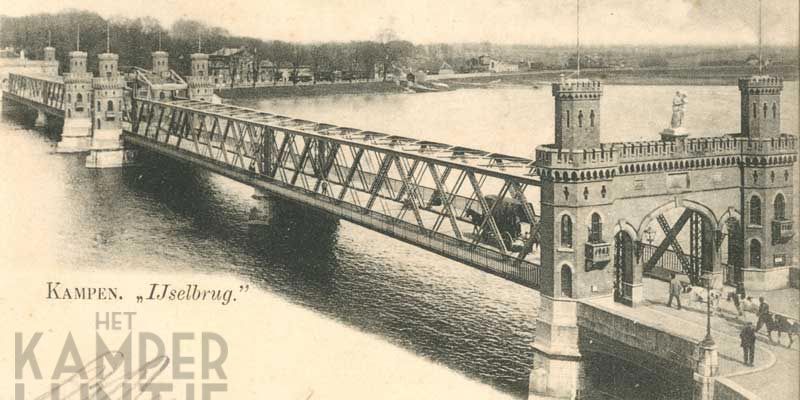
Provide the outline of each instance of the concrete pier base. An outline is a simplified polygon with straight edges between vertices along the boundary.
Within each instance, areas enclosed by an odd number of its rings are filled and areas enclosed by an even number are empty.
[[[59,153],[68,153],[85,152],[90,150],[92,143],[91,129],[92,125],[91,120],[87,118],[65,118],[62,132],[61,139],[57,145],[56,151]]]
[[[632,307],[635,307],[641,305],[644,299],[643,283],[639,282],[641,283],[635,284],[624,283],[625,287],[625,294],[621,300],[622,303]]]
[[[108,129],[106,130],[95,130],[91,142],[91,146],[88,157],[87,155],[85,167],[89,168],[113,168],[126,166],[134,164],[135,159],[135,151],[131,150],[126,150],[120,138],[122,131],[119,129]]]
[[[44,112],[37,110],[37,115],[34,124],[35,127],[40,127],[38,128],[45,127],[47,124],[47,116]]]
[[[248,225],[253,226],[261,226],[270,225],[275,217],[277,212],[276,199],[268,192],[260,188],[256,188],[252,198],[256,200],[257,204],[250,211],[248,215]]]
[[[582,370],[582,363],[578,340],[577,311],[578,303],[571,299],[553,298],[542,294],[536,326],[536,333],[533,346],[535,352],[529,386],[529,399],[536,400],[574,399],[579,394]]]

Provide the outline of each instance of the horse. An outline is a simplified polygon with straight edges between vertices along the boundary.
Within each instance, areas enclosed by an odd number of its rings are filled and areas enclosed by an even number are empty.
[[[781,344],[781,334],[786,333],[789,339],[789,343],[787,347],[791,347],[793,344],[793,336],[798,336],[800,339],[800,322],[796,321],[792,322],[782,315],[778,314],[768,313],[766,317],[766,325],[768,336],[770,341],[773,341],[772,336],[772,332],[775,331],[778,333],[778,344]]]
[[[722,295],[720,291],[716,289],[712,289],[709,291],[705,288],[698,286],[694,286],[689,284],[684,286],[685,293],[691,294],[694,301],[702,303],[706,303],[711,302],[711,308],[714,313],[718,312],[720,297],[721,299]]]
[[[473,225],[473,234],[477,234],[478,227],[480,226],[483,221],[483,215],[472,208],[468,208],[465,212],[466,215],[470,220]]]

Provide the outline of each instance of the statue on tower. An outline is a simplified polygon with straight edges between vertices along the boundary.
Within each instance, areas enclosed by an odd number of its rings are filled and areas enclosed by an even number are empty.
[[[663,141],[672,141],[684,138],[688,136],[688,132],[683,125],[685,116],[686,108],[688,103],[687,94],[677,91],[672,101],[672,115],[670,123],[670,127],[662,131],[660,135]]]
[[[682,127],[686,109],[686,105],[688,104],[687,95],[678,91],[673,99],[672,104],[672,115],[671,122],[670,126],[673,130]]]

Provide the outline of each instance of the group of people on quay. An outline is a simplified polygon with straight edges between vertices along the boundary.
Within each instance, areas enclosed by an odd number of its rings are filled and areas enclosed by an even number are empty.
[[[753,366],[757,333],[765,327],[768,340],[773,343],[772,332],[777,332],[777,340],[780,345],[782,333],[786,333],[789,340],[787,347],[792,347],[795,336],[800,338],[800,322],[778,313],[770,311],[770,306],[765,297],[760,296],[756,302],[751,296],[747,296],[744,286],[740,283],[734,288],[726,288],[729,290],[708,289],[692,286],[681,280],[674,272],[669,283],[669,298],[666,306],[671,307],[674,299],[678,310],[682,309],[681,295],[688,294],[695,302],[710,303],[711,314],[721,314],[720,300],[725,297],[727,301],[733,303],[735,310],[735,319],[743,324],[739,334],[743,351],[743,364]],[[748,313],[752,314],[755,321],[748,319]]]

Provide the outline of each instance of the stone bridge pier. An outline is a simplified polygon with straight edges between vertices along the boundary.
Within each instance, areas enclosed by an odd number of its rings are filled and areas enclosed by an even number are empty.
[[[651,333],[615,309],[639,306],[648,294],[643,292],[642,275],[668,280],[673,274],[694,285],[738,285],[760,290],[788,287],[790,267],[796,266],[794,252],[796,225],[790,210],[795,207],[794,175],[798,148],[796,136],[779,132],[781,78],[757,76],[739,79],[742,132],[711,137],[692,137],[690,128],[685,135],[664,135],[658,140],[639,142],[601,143],[600,134],[602,84],[588,79],[562,80],[551,87],[555,102],[555,143],[537,147],[535,164],[541,179],[541,304],[536,323],[535,350],[530,386],[530,399],[573,399],[580,393],[582,348],[588,335],[616,344],[607,348],[627,359],[636,354],[648,364],[673,366],[692,373],[686,375],[695,383],[695,399],[712,399],[717,360],[716,348],[653,329]],[[596,306],[604,303],[617,304],[617,308]],[[659,354],[664,348],[676,354]]]

